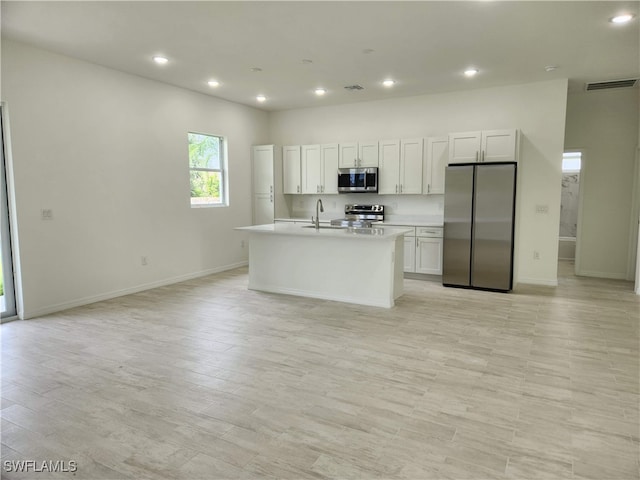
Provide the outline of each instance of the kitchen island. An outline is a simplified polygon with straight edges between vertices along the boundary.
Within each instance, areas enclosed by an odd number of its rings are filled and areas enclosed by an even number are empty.
[[[316,229],[311,225],[276,223],[238,228],[249,233],[249,289],[389,308],[394,306],[394,300],[403,294],[403,275],[404,235],[408,230],[401,228],[335,228],[327,227]]]

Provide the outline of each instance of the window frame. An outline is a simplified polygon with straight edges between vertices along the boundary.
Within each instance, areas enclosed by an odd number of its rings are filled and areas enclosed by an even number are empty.
[[[217,138],[219,141],[219,168],[191,167],[191,158],[188,152],[189,176],[189,202],[191,208],[208,208],[229,207],[229,199],[228,190],[229,190],[228,175],[227,150],[228,152],[227,138],[222,135],[207,133],[196,131],[187,131],[187,148],[190,144],[189,140],[191,135],[197,135]],[[192,199],[201,197],[191,197],[191,172],[211,172],[219,174],[220,182],[220,202],[216,203],[209,203],[193,204]]]

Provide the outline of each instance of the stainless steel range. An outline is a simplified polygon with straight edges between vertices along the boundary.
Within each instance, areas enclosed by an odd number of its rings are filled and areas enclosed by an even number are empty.
[[[354,227],[365,228],[370,228],[374,222],[384,221],[384,205],[373,205],[347,204],[345,207],[345,218],[331,220],[331,225],[336,226]]]

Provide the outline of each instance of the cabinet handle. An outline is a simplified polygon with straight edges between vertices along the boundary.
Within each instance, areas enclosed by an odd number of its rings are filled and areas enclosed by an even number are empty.
[[[298,184],[297,189],[297,193],[300,193],[300,187]]]
[[[273,185],[270,185],[270,193],[273,193]]]
[[[398,186],[396,183],[395,189],[395,193],[398,193]]]
[[[400,192],[401,194],[403,190],[403,186],[401,183],[400,185]]]
[[[325,188],[324,185],[321,185],[320,189],[321,187],[321,193],[324,193]]]
[[[427,193],[430,193],[430,184],[427,185],[428,189],[427,187]]]
[[[475,161],[478,162],[480,161],[479,156],[479,151],[476,151],[475,157]]]
[[[271,193],[270,198],[270,203],[273,203],[273,196]]]
[[[482,151],[482,162],[485,162],[486,151]]]

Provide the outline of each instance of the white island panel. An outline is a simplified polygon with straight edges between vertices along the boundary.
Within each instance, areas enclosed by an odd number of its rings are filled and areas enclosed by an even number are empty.
[[[316,230],[298,225],[271,224],[241,228],[250,233],[249,244],[249,289],[390,308],[403,292],[404,229],[365,230],[327,229]]]

